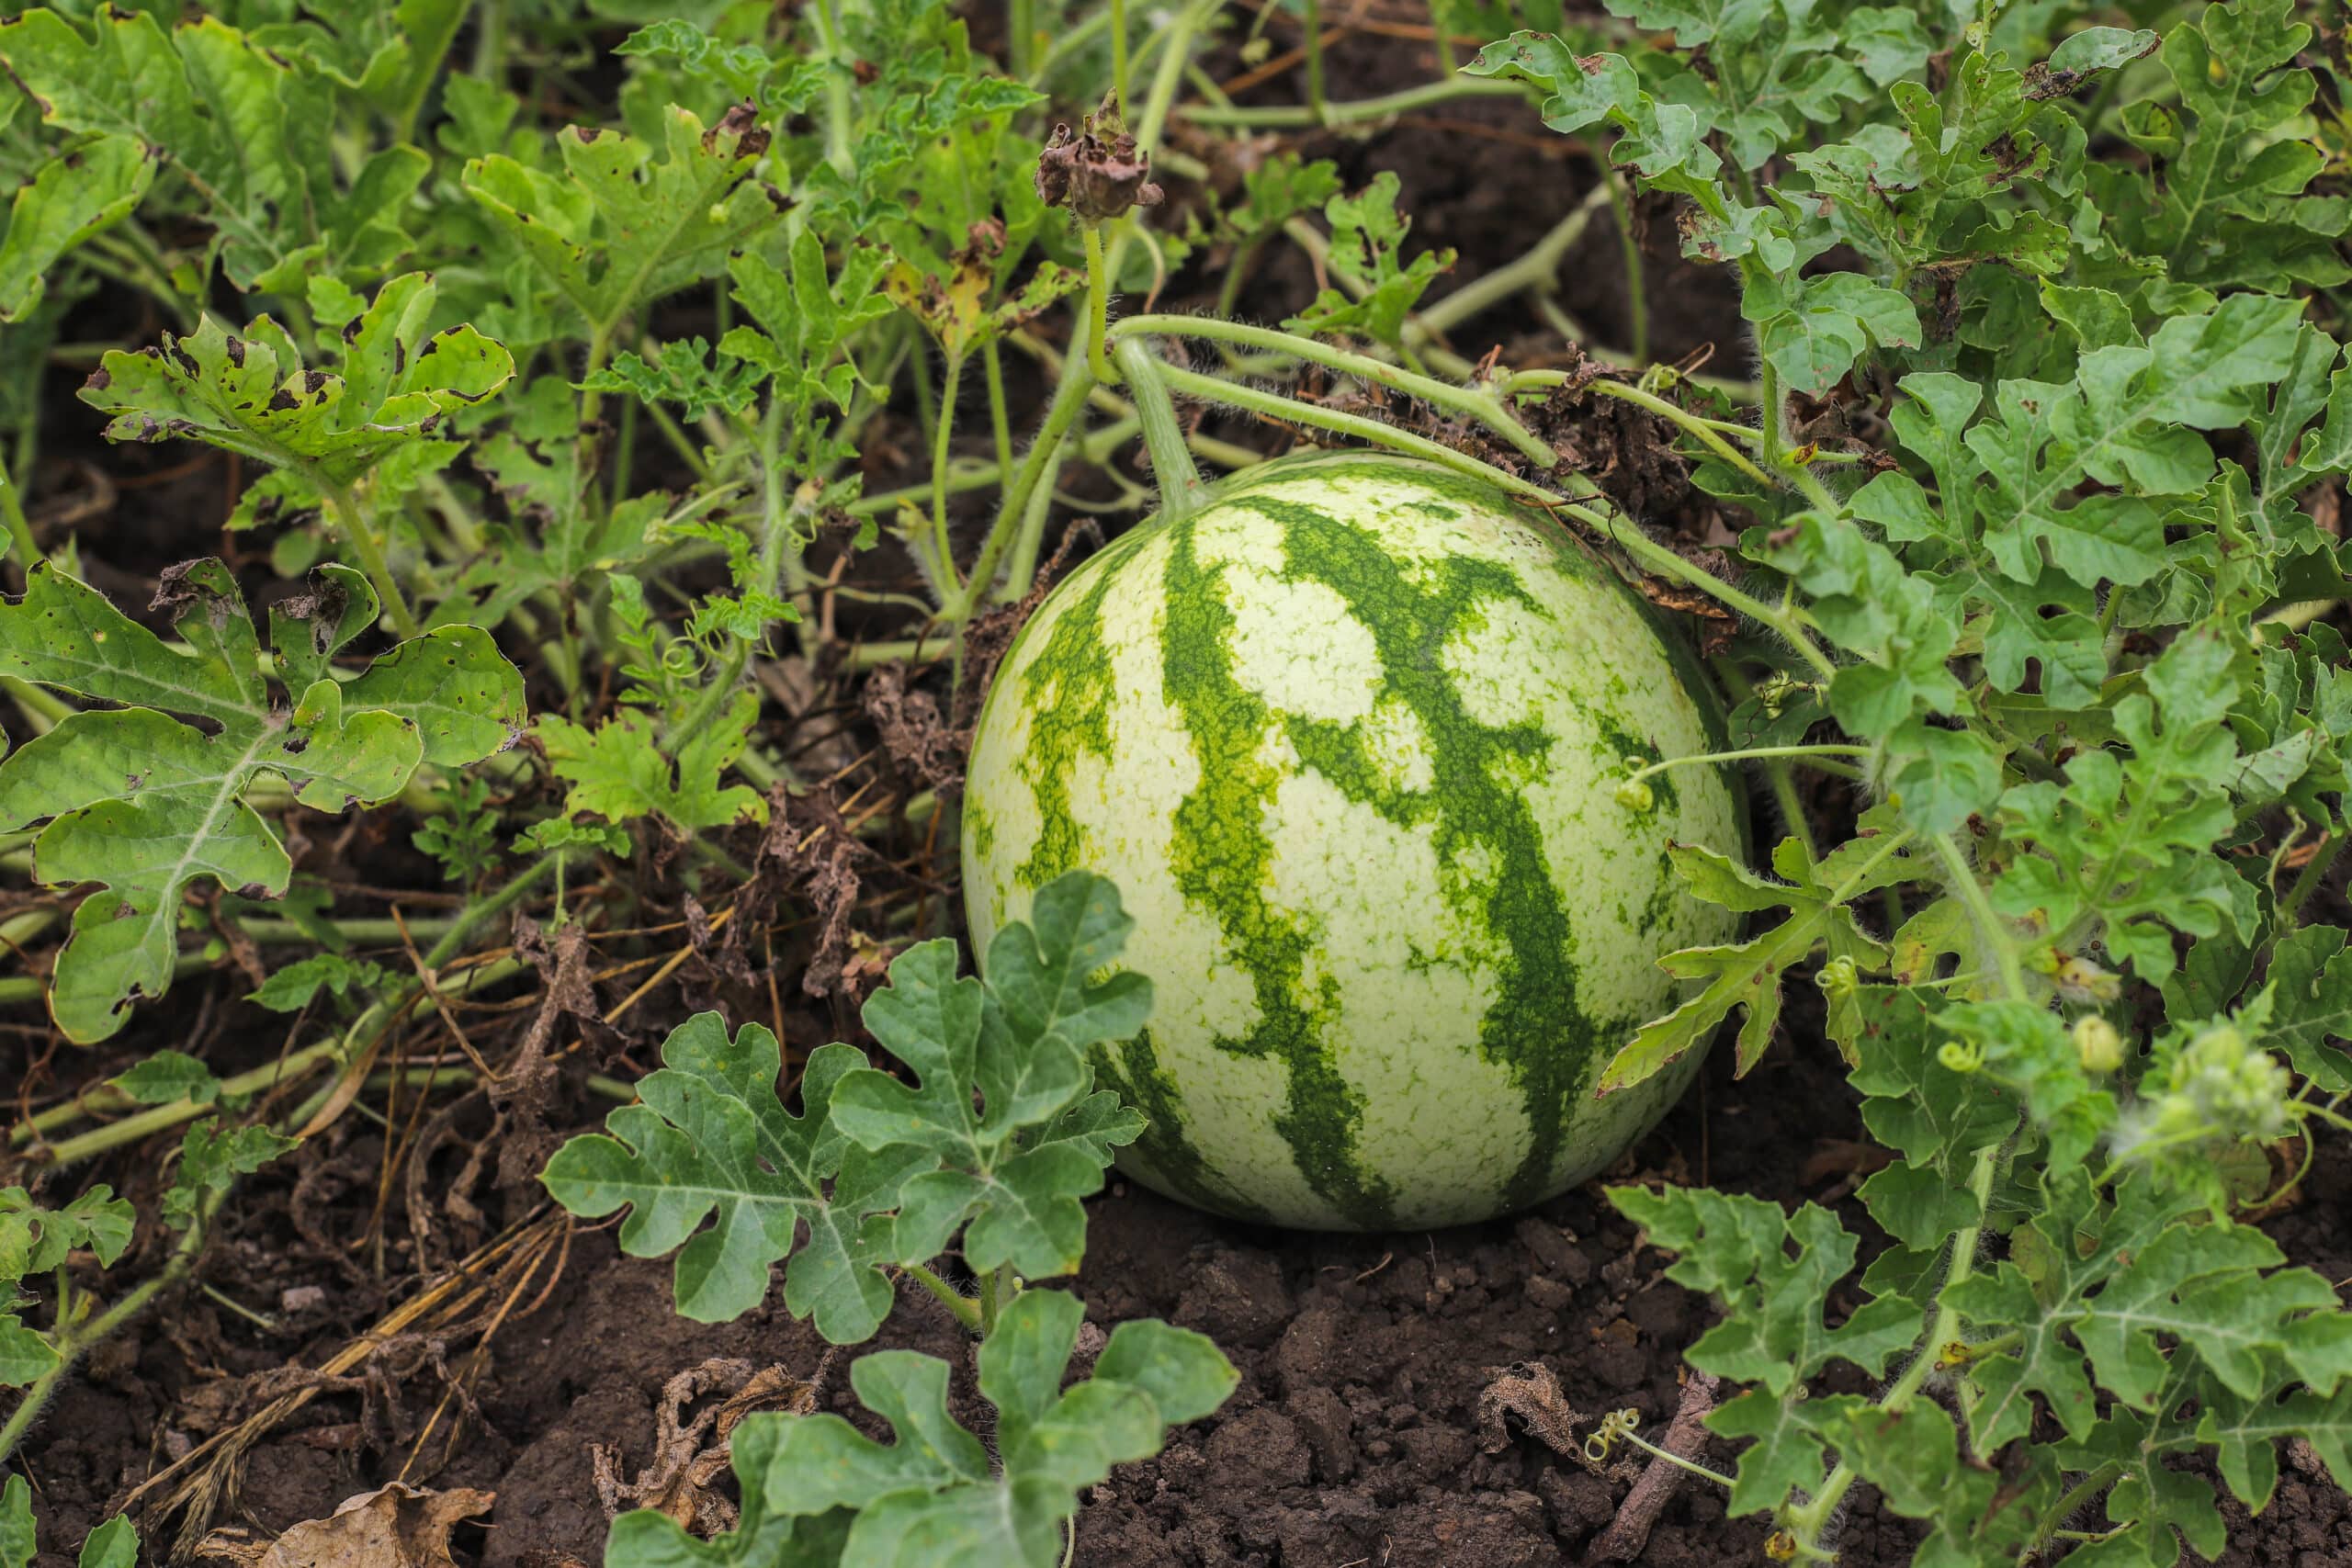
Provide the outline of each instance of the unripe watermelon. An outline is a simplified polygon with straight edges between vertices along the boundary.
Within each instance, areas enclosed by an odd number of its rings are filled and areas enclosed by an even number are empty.
[[[1678,998],[1659,954],[1731,937],[1735,916],[1683,895],[1666,855],[1668,841],[1738,841],[1736,781],[1707,767],[1656,774],[1646,813],[1616,799],[1627,757],[1682,756],[1718,748],[1697,670],[1608,568],[1550,522],[1444,468],[1380,454],[1324,454],[1249,470],[1193,516],[1129,534],[1062,582],[1020,635],[998,673],[972,747],[963,850],[967,906],[977,952],[1053,877],[1078,866],[1114,878],[1136,926],[1125,960],[1157,987],[1149,1032],[1098,1061],[1099,1077],[1152,1122],[1120,1163],[1144,1184],[1223,1214],[1314,1229],[1416,1227],[1476,1220],[1550,1197],[1612,1160],[1685,1087],[1696,1057],[1604,1100],[1592,1088],[1613,1051]]]

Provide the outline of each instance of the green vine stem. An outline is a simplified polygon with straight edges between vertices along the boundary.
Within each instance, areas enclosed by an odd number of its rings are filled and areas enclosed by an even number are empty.
[[[1186,446],[1184,432],[1161,374],[1161,365],[1138,338],[1121,339],[1114,355],[1142,423],[1142,434],[1160,493],[1159,515],[1165,522],[1191,515],[1207,502],[1208,494]]]
[[[1935,834],[1931,840],[1946,870],[1948,886],[1970,912],[1981,942],[1991,951],[2006,993],[2015,1001],[2031,1000],[2025,977],[2018,942],[2003,918],[1993,908],[1983,884],[1950,834]]]
[[[1110,333],[1115,341],[1141,333],[1204,339],[1231,344],[1317,364],[1480,421],[1539,468],[1548,469],[1557,465],[1557,453],[1521,424],[1500,398],[1482,389],[1464,388],[1297,334],[1211,318],[1157,314],[1125,318]]]
[[[1600,376],[1585,383],[1584,390],[1630,402],[1680,426],[1725,462],[1760,484],[1772,485],[1775,481],[1724,438],[1723,423],[1690,413],[1669,400],[1628,383]],[[1563,386],[1572,379],[1566,372],[1540,370],[1514,373],[1508,383],[1512,392]],[[1758,439],[1757,433],[1741,426],[1731,426],[1748,439]]]
[[[1569,516],[1621,547],[1645,570],[1694,588],[1781,636],[1824,679],[1835,673],[1835,666],[1792,612],[1769,605],[1679,556],[1618,515],[1577,503],[1581,501],[1607,502],[1600,491],[1583,476],[1563,472],[1561,478],[1574,486],[1574,501],[1436,442],[1375,420],[1298,401],[1273,393],[1163,364],[1160,373],[1172,390],[1206,401],[1293,423],[1307,425],[1425,458],[1455,471],[1484,480],[1545,509]]]
[[[1301,130],[1322,127],[1375,123],[1416,111],[1474,99],[1510,96],[1525,99],[1528,89],[1519,84],[1491,78],[1452,77],[1391,94],[1355,101],[1324,104],[1319,114],[1313,104],[1258,107],[1204,105],[1186,107],[1184,117],[1194,125],[1222,129]]]
[[[1606,155],[1596,153],[1594,160],[1600,182],[1612,213],[1627,288],[1629,354],[1637,365],[1649,361],[1649,333],[1645,282],[1640,243],[1634,226],[1632,205],[1614,166]]]
[[[852,63],[843,46],[837,0],[820,0],[812,10],[826,62],[826,111],[822,118],[828,162],[841,175],[848,177],[855,172],[851,136],[853,130]]]
[[[18,581],[42,558],[23,504],[21,491],[5,463],[0,463],[0,523],[5,525],[8,543],[17,554],[17,576]]]
[[[1108,311],[1108,268],[1098,224],[1081,223],[1088,281],[1084,307],[1087,359],[1095,381],[1114,385],[1117,378],[1108,360],[1105,344]]]
[[[2290,890],[2279,902],[2278,914],[2282,929],[2292,930],[2299,909],[2323,882],[2343,851],[2347,836],[2344,830],[2338,830],[2328,837],[2305,865]]]
[[[801,525],[814,513],[821,491],[816,483],[804,484],[787,503],[785,493],[792,456],[799,449],[804,431],[803,415],[796,415],[793,438],[789,446],[783,445],[782,420],[789,405],[773,397],[763,417],[758,447],[763,477],[763,500],[758,576],[754,592],[774,594],[783,573],[786,553]],[[702,730],[731,696],[752,657],[757,638],[736,637],[716,678],[707,682],[695,701],[665,738],[665,750],[671,754]],[[934,486],[934,501],[944,538],[944,486]]]
[[[412,979],[395,983],[345,1032],[223,1082],[220,1092],[225,1098],[256,1094],[291,1083],[322,1065],[346,1063],[360,1048],[424,1000],[421,982]],[[212,1109],[211,1104],[181,1100],[153,1107],[83,1134],[33,1152],[28,1157],[51,1167],[62,1167],[194,1120]],[[433,970],[455,958],[476,930],[522,900],[560,868],[571,850],[559,849],[545,855],[494,893],[464,909],[424,957],[424,967]],[[55,1127],[66,1124],[100,1107],[92,1100],[69,1103],[13,1130],[10,1142],[21,1146]],[[517,961],[503,961],[472,971],[450,988],[478,989],[520,970]]]
[[[1009,0],[1007,28],[1007,73],[1018,80],[1026,80],[1030,73],[1029,54],[1035,31],[1033,0]]]
[[[1305,57],[1307,105],[1314,126],[1329,125],[1323,51],[1323,28],[1320,0],[1303,0],[1304,8],[1302,46]]]
[[[963,1295],[928,1267],[920,1264],[907,1266],[904,1272],[945,1306],[967,1332],[978,1334],[983,1330],[980,1303]],[[989,1282],[983,1280],[984,1291]]]
[[[1073,352],[1068,356],[1043,428],[1010,486],[1001,494],[998,513],[967,580],[942,609],[940,618],[952,626],[961,626],[975,613],[993,582],[997,569],[1047,469],[1054,466],[1061,444],[1084,410],[1088,394],[1097,382],[1089,356]]]
[[[1866,758],[1873,754],[1871,747],[1845,744],[1811,744],[1753,748],[1667,759],[1645,766],[1626,775],[1626,783],[1634,783],[1676,767],[1777,759],[1817,759],[1847,756]],[[1851,775],[1852,770],[1838,770]]]
[[[964,356],[951,354],[946,362],[933,432],[932,549],[940,581],[949,596],[960,596],[962,585],[955,566],[946,510],[945,479]]]
[[[1973,1274],[1982,1225],[1966,1226],[1952,1236],[1948,1267],[1935,1314],[1907,1369],[1878,1404],[1890,1416],[1906,1410],[1938,1361],[1937,1348],[1959,1336],[1962,1314],[1941,1303],[1941,1298]],[[1818,1545],[1821,1534],[1859,1476],[1842,1459],[1826,1480],[1819,1494],[1784,1513],[1781,1523],[1792,1538],[1799,1554],[1818,1561],[1829,1556]],[[1997,1146],[1978,1153],[1968,1189],[1981,1213],[1989,1199],[2001,1152]]]
[[[1982,1224],[1962,1228],[1952,1238],[1944,1281],[1935,1295],[1939,1304],[1923,1338],[1904,1373],[1878,1404],[1890,1416],[1905,1410],[1940,1359],[1941,1348],[1961,1338],[1962,1314],[1943,1302],[1952,1289],[1973,1275]],[[1978,875],[1948,833],[1928,836],[1946,871],[1949,888],[1969,909],[1982,941],[1991,949],[2005,990],[2012,1000],[2030,1001],[2015,938],[1992,907]],[[1788,1509],[1781,1519],[1801,1554],[1816,1560],[1826,1555],[1819,1547],[1820,1534],[1858,1477],[1850,1465],[1841,1461],[1825,1482],[1820,1493],[1801,1506]],[[1986,1209],[2003,1148],[1997,1145],[1978,1152],[1968,1188],[1980,1214]]]
[[[1114,57],[1114,92],[1122,109],[1127,102],[1130,75],[1130,41],[1128,21],[1125,0],[1110,0],[1109,9]]]
[[[1002,368],[1001,342],[991,336],[983,345],[982,354],[990,417],[990,430],[999,473],[1009,475],[1014,468],[1013,447]]]
[[[421,628],[390,568],[379,538],[351,486],[330,482],[314,470],[304,475],[323,496],[339,526],[359,559],[361,569],[376,591],[382,608],[399,637],[404,640],[419,636]]]

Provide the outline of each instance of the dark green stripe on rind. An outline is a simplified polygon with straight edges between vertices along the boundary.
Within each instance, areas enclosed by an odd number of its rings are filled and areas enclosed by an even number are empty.
[[[1198,1207],[1260,1223],[1272,1223],[1272,1214],[1217,1179],[1201,1154],[1184,1135],[1181,1092],[1160,1063],[1148,1028],[1129,1041],[1094,1051],[1097,1081],[1116,1093],[1121,1102],[1143,1111],[1148,1124],[1133,1148],[1160,1182]]]
[[[1505,1189],[1512,1207],[1540,1199],[1556,1165],[1574,1106],[1607,1043],[1578,1006],[1573,929],[1548,865],[1541,829],[1517,781],[1530,776],[1550,750],[1553,739],[1534,723],[1487,726],[1469,714],[1444,663],[1445,646],[1460,630],[1476,626],[1486,604],[1505,602],[1550,619],[1509,566],[1464,556],[1444,557],[1423,567],[1426,586],[1385,548],[1377,535],[1305,505],[1262,495],[1238,501],[1283,527],[1289,581],[1317,581],[1337,592],[1374,641],[1385,696],[1403,700],[1421,724],[1434,778],[1427,790],[1404,791],[1388,784],[1367,747],[1366,726],[1288,717],[1284,728],[1304,761],[1348,795],[1400,826],[1431,823],[1444,897],[1466,926],[1498,939],[1495,998],[1479,1022],[1481,1054],[1506,1067],[1521,1093],[1531,1131],[1529,1148]]]
[[[1264,817],[1282,775],[1262,751],[1273,717],[1264,702],[1235,679],[1230,643],[1237,620],[1227,600],[1223,566],[1204,566],[1194,550],[1195,519],[1173,525],[1164,592],[1162,693],[1184,722],[1200,770],[1199,783],[1176,809],[1172,847],[1172,873],[1186,901],[1216,920],[1230,959],[1250,977],[1260,1017],[1247,1034],[1220,1036],[1216,1048],[1238,1055],[1278,1059],[1288,1073],[1285,1104],[1272,1120],[1309,1186],[1352,1224],[1380,1229],[1394,1216],[1395,1193],[1384,1179],[1363,1168],[1355,1145],[1363,1118],[1363,1097],[1342,1078],[1322,1035],[1339,1002],[1328,976],[1311,1006],[1305,997],[1304,968],[1314,937],[1303,922],[1274,910],[1265,897],[1272,852]]]
[[[1080,569],[1091,576],[1047,629],[1044,644],[1019,671],[1020,697],[1031,719],[1028,740],[1016,766],[1035,799],[1040,826],[1037,840],[1013,874],[1017,884],[1033,891],[1085,862],[1085,831],[1070,807],[1069,783],[1081,754],[1111,761],[1110,708],[1115,691],[1112,652],[1105,639],[1102,610],[1121,561],[1158,531],[1146,527],[1129,535]],[[1092,1054],[1099,1080],[1148,1117],[1148,1127],[1134,1146],[1161,1181],[1195,1205],[1248,1219],[1266,1221],[1266,1212],[1217,1179],[1184,1135],[1181,1094],[1160,1064],[1148,1030],[1130,1042]]]
[[[1132,535],[1081,569],[1091,575],[1080,595],[1052,622],[1046,640],[1020,672],[1021,697],[1030,716],[1030,734],[1017,768],[1034,794],[1040,821],[1039,837],[1013,874],[1020,884],[1033,891],[1083,863],[1084,830],[1070,807],[1068,782],[1081,753],[1107,761],[1113,755],[1108,718],[1114,690],[1111,653],[1102,636],[1102,605],[1116,575],[1114,566],[1135,547]]]

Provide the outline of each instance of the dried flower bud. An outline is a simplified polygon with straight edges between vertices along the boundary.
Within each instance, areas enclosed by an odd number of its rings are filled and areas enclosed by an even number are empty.
[[[1040,157],[1035,176],[1035,191],[1046,205],[1066,207],[1083,222],[1096,224],[1116,218],[1136,206],[1157,206],[1165,198],[1160,187],[1149,182],[1149,159],[1122,122],[1114,94],[1075,131],[1066,123],[1057,125]]]

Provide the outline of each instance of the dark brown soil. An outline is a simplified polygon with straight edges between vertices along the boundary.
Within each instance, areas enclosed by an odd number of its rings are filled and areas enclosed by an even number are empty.
[[[453,1542],[467,1568],[548,1568],[599,1562],[605,1524],[592,1455],[601,1446],[633,1477],[651,1461],[662,1385],[713,1357],[815,1375],[826,1348],[775,1300],[731,1325],[695,1325],[673,1315],[667,1261],[620,1258],[607,1228],[563,1235],[528,1174],[554,1137],[602,1117],[572,1056],[544,1108],[502,1122],[477,1098],[426,1111],[424,1155],[387,1160],[385,1133],[354,1116],[244,1187],[188,1290],[82,1369],[27,1448],[42,1519],[42,1568],[62,1568],[83,1533],[169,1461],[287,1395],[308,1399],[269,1424],[196,1513],[261,1540],[391,1480],[495,1492],[495,1510]],[[1493,1568],[1582,1563],[1625,1495],[1514,1426],[1486,1452],[1478,1398],[1498,1369],[1540,1362],[1584,1416],[1629,1406],[1654,1430],[1678,1407],[1683,1350],[1711,1322],[1711,1305],[1662,1278],[1663,1264],[1589,1186],[1519,1218],[1453,1231],[1370,1236],[1290,1235],[1225,1224],[1119,1182],[1093,1206],[1086,1270],[1074,1285],[1100,1325],[1157,1314],[1213,1335],[1243,1373],[1229,1404],[1087,1498],[1075,1558],[1091,1568]],[[1616,1179],[1705,1182],[1783,1201],[1821,1201],[1866,1229],[1850,1192],[1867,1151],[1850,1092],[1797,997],[1787,1035],[1744,1084],[1718,1055],[1697,1089],[1611,1173]],[[1594,175],[1581,151],[1488,104],[1351,140],[1317,136],[1295,144],[1340,161],[1351,186],[1385,168],[1401,175],[1417,242],[1462,253],[1450,288],[1510,258],[1581,199]],[[104,585],[130,603],[169,560],[213,549],[236,477],[211,461],[174,469],[170,449],[103,453],[65,394],[51,424],[62,486],[69,458],[107,462],[118,479],[157,475],[85,531]],[[244,986],[189,981],[103,1053],[44,1057],[34,1028],[0,1036],[0,1080],[44,1097],[120,1070],[142,1046],[174,1043],[231,1068],[268,1059],[288,1022],[231,1000]],[[2325,1568],[2352,1562],[2352,1505],[2316,1465],[2292,1461],[2277,1500],[2258,1522],[2234,1517],[2229,1564]],[[1715,346],[1714,368],[1736,373],[1745,358],[1724,281],[1677,258],[1664,223],[1646,266],[1658,358]],[[2293,1258],[2337,1280],[2352,1275],[2352,1155],[2326,1145],[2300,1200],[2267,1224]],[[1659,1515],[1641,1563],[1691,1568],[1758,1562],[1766,1526],[1725,1517],[1720,1493],[1692,1482]],[[624,1076],[651,1060],[650,1043],[694,1005],[767,1018],[773,1000],[695,970],[649,994],[598,1064]],[[360,826],[306,818],[320,865],[368,884],[440,890],[383,812]],[[406,1325],[349,1376],[312,1373],[470,1254],[517,1230],[540,1250],[469,1275],[448,1313]],[[1561,303],[1608,340],[1624,320],[1615,236],[1602,215],[1561,271]],[[930,1298],[910,1290],[876,1346],[916,1348],[958,1364],[959,1415],[978,1419],[965,1339]],[[1428,77],[1422,48],[1374,38],[1341,44],[1332,76],[1351,96]],[[1841,1561],[1856,1568],[1907,1562],[1918,1527],[1883,1514],[1865,1488],[1840,1525]],[[1524,305],[1507,305],[1456,333],[1459,350],[1562,348]],[[1312,295],[1304,265],[1273,256],[1242,298],[1244,316],[1279,320]],[[801,952],[780,948],[778,977],[796,1047],[840,1028],[797,997]],[[160,1144],[102,1172],[138,1197],[152,1184]],[[166,1547],[189,1516],[148,1515],[150,1544]],[[496,1139],[506,1170],[468,1168],[472,1146]],[[836,1357],[820,1402],[854,1408]],[[635,969],[598,987],[609,1007],[642,977]],[[154,1268],[158,1247],[145,1235],[124,1272]],[[1177,302],[1205,303],[1199,279],[1178,280]],[[1297,84],[1274,81],[1265,97],[1296,102]],[[1735,1456],[1720,1442],[1702,1458],[1724,1469]]]
[[[1560,1458],[1515,1425],[1500,1452],[1482,1452],[1477,1400],[1497,1370],[1541,1362],[1582,1416],[1632,1407],[1654,1428],[1679,1402],[1681,1351],[1712,1320],[1710,1305],[1669,1280],[1591,1186],[1515,1219],[1449,1231],[1364,1236],[1280,1235],[1213,1220],[1119,1181],[1092,1209],[1087,1269],[1075,1286],[1100,1325],[1155,1314],[1213,1335],[1243,1373],[1229,1404],[1091,1495],[1080,1517],[1077,1562],[1098,1568],[1327,1568],[1365,1561],[1413,1567],[1577,1564],[1626,1490]],[[672,1314],[668,1262],[621,1258],[605,1232],[579,1234],[542,1306],[500,1328],[456,1449],[427,1439],[410,1480],[497,1493],[486,1532],[458,1541],[483,1568],[597,1562],[606,1520],[593,1480],[592,1446],[616,1450],[632,1476],[651,1458],[658,1399],[670,1378],[715,1356],[812,1374],[826,1348],[775,1301],[730,1325],[688,1325]],[[381,1305],[345,1283],[334,1306],[353,1322],[267,1337],[203,1297],[187,1298],[130,1362],[96,1365],[62,1398],[33,1447],[51,1564],[63,1565],[70,1542],[175,1448],[283,1387],[237,1380],[323,1359]],[[1622,1165],[1620,1179],[1699,1180],[1781,1200],[1829,1201],[1863,1224],[1849,1197],[1859,1122],[1835,1065],[1802,1043],[1785,1047],[1740,1085],[1718,1055],[1702,1085]],[[322,1394],[252,1450],[232,1511],[263,1539],[393,1478],[472,1341],[424,1342],[390,1359],[406,1370]],[[2277,1501],[2259,1521],[2234,1520],[2229,1564],[2323,1568],[2352,1560],[2352,1506],[2315,1465],[2290,1467]],[[1688,1568],[1758,1562],[1765,1527],[1725,1517],[1720,1494],[1692,1483],[1661,1514],[1639,1563]],[[2352,1159],[2324,1152],[2301,1202],[2267,1225],[2291,1256],[2336,1278],[2352,1272],[2352,1244],[2338,1219],[2352,1193]],[[298,1274],[325,1285],[334,1271],[257,1247],[288,1193],[284,1182],[256,1194],[261,1219],[216,1249],[205,1277],[222,1295],[276,1308]],[[960,1332],[925,1295],[909,1290],[876,1347],[914,1348],[958,1364],[959,1416],[980,1418]],[[1906,1562],[1918,1527],[1882,1514],[1864,1490],[1841,1525],[1841,1561],[1856,1568]],[[836,1361],[823,1397],[832,1409],[855,1409]],[[360,1139],[334,1165],[356,1172],[380,1152]],[[1719,1442],[1702,1459],[1727,1468],[1734,1454]]]

